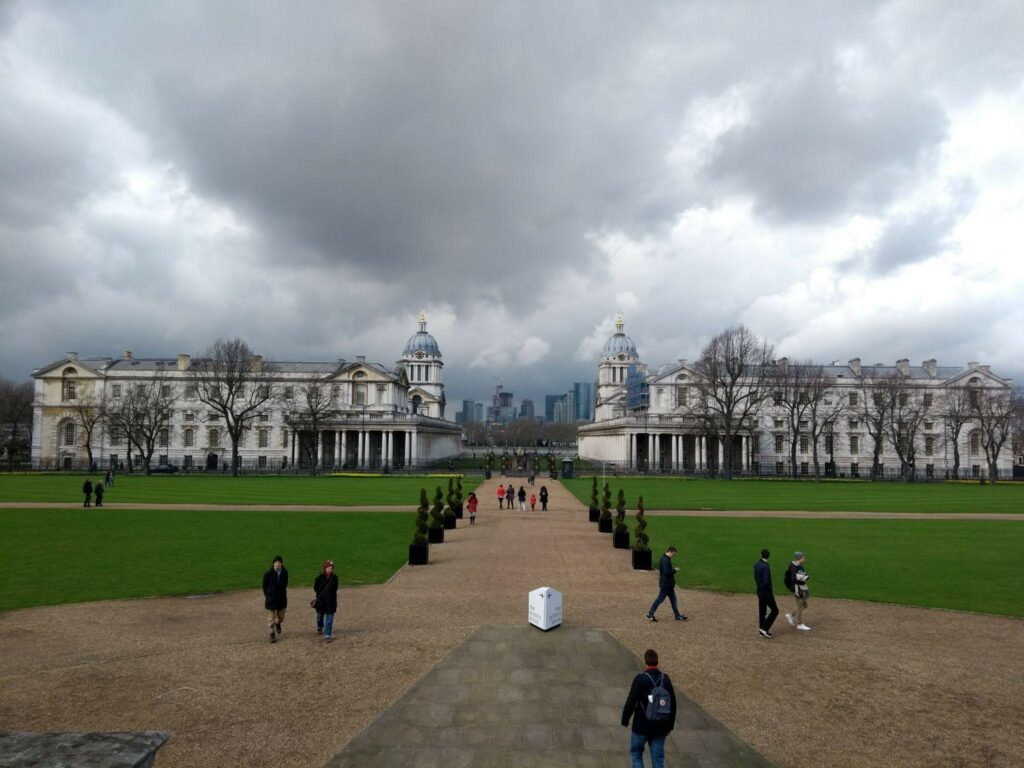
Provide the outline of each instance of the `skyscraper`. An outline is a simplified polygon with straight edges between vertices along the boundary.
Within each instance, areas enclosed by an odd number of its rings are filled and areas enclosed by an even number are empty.
[[[575,420],[592,421],[594,416],[593,407],[594,403],[593,390],[593,385],[589,382],[576,382],[573,386],[574,399],[575,403]]]
[[[533,419],[535,415],[534,403],[532,399],[524,398],[521,403],[519,411],[519,418],[524,419]]]

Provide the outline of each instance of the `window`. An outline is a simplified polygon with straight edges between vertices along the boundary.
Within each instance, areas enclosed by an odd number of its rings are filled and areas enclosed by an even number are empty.
[[[898,443],[901,454],[906,455],[909,451],[909,440],[908,436],[904,435],[900,435],[899,438]]]
[[[778,406],[782,404],[783,400],[783,394],[780,390],[775,390],[772,395],[774,405]]]
[[[799,423],[799,427],[801,430],[805,430],[809,428],[809,421],[807,420],[801,420]]]
[[[144,396],[145,394],[146,388],[145,384],[140,383],[135,385],[135,392],[137,396]]]
[[[167,465],[169,462],[169,458],[167,454],[159,454],[158,457],[158,465]]]
[[[834,443],[834,436],[830,433],[825,436],[825,452],[830,455],[833,453]]]
[[[760,435],[754,435],[751,439],[751,450],[752,454],[757,455],[760,451]]]
[[[973,432],[970,436],[970,455],[975,456],[980,455],[980,434],[977,432]]]
[[[121,444],[122,436],[121,430],[113,427],[110,431],[110,442],[111,446],[118,446]]]
[[[64,446],[75,446],[75,423],[67,423],[64,427]]]
[[[187,385],[185,388],[185,397],[188,399],[197,399],[197,385]]]
[[[781,453],[784,449],[784,436],[781,434],[777,434],[774,436],[775,440],[775,453]]]
[[[294,386],[286,386],[284,389],[284,395],[285,399],[294,399]]]
[[[932,456],[934,453],[934,437],[928,436],[925,439],[925,456]]]
[[[191,411],[185,411],[184,414],[184,421],[195,421],[195,413]]]
[[[354,404],[359,405],[365,405],[367,402],[367,398],[366,383],[360,383],[355,385],[354,390]]]
[[[927,464],[925,469],[926,471],[926,479],[934,479],[934,464]]]
[[[260,429],[258,433],[258,447],[265,448],[269,446],[269,429]]]
[[[907,406],[909,397],[907,393],[904,392],[899,394],[898,398],[898,402],[899,406],[903,407]]]
[[[281,444],[282,448],[288,448],[289,433],[287,427],[281,427]]]
[[[933,393],[925,393],[923,396],[923,406],[927,408],[932,407],[933,403]]]
[[[194,447],[194,429],[185,429],[183,435],[184,447]]]
[[[63,389],[63,399],[66,401],[71,401],[76,399],[76,381],[72,379],[64,380]]]
[[[220,419],[220,414],[214,411],[210,411],[207,415],[207,421],[216,421]]]
[[[781,461],[777,461],[775,465],[775,471],[776,475],[781,475],[785,474],[785,464]]]
[[[859,455],[859,443],[860,443],[858,435],[850,435],[850,451],[851,455]]]
[[[930,430],[934,429],[934,422],[930,421],[925,421],[923,425],[925,430]]]
[[[848,397],[849,399],[849,407],[856,407],[858,404],[858,392],[850,392]]]
[[[116,385],[112,385],[112,396],[115,400],[121,398],[122,394],[122,386],[118,384],[114,384]]]
[[[776,418],[774,421],[774,426],[776,429],[780,429],[784,428],[785,424],[784,420],[780,418]]]
[[[165,428],[160,430],[158,434],[158,445],[161,447],[167,447],[169,443],[169,430]]]
[[[970,406],[973,408],[977,408],[979,404],[979,391],[971,389],[969,393]]]
[[[260,413],[258,417],[259,421],[264,422],[270,421],[269,420],[269,414],[267,413]]]
[[[850,419],[848,422],[848,427],[851,429],[855,429],[859,428],[859,423],[858,421],[854,419]]]
[[[168,384],[163,384],[160,388],[161,397],[168,398],[171,396],[171,386]]]
[[[263,469],[267,467],[267,455],[260,455],[258,458],[258,468]]]
[[[800,465],[800,473],[803,475],[807,475],[809,472],[809,466],[808,462],[802,462]]]
[[[800,437],[800,453],[804,454],[808,453],[809,447],[809,440],[808,435],[801,434]]]
[[[340,393],[340,385],[336,384],[331,387],[331,394],[330,398],[332,402],[337,401],[339,397]]]
[[[257,390],[258,400],[264,401],[270,399],[271,392],[270,391],[270,384],[260,384]]]
[[[208,445],[212,448],[219,447],[220,441],[220,437],[218,429],[210,429],[208,432]]]
[[[190,454],[183,456],[183,465],[184,469],[188,470],[193,468],[194,464],[193,463],[193,456]]]
[[[852,463],[850,466],[850,471],[851,477],[855,478],[859,477],[859,463]]]
[[[972,465],[972,478],[979,479],[981,475],[981,470],[980,465],[974,464],[976,465]]]
[[[687,406],[688,400],[688,388],[684,386],[678,386],[677,389],[677,406],[683,407]]]
[[[809,404],[809,396],[807,392],[801,392],[798,399],[800,404],[804,405]]]

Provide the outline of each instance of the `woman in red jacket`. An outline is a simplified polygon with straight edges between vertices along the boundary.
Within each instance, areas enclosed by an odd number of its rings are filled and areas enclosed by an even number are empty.
[[[478,504],[478,499],[474,493],[470,492],[466,500],[466,507],[469,514],[470,524],[474,526],[475,522]]]
[[[503,502],[505,498],[506,493],[505,489],[503,485],[499,485],[497,491],[497,495],[499,502],[499,509],[503,509]],[[510,504],[511,506],[511,499]]]

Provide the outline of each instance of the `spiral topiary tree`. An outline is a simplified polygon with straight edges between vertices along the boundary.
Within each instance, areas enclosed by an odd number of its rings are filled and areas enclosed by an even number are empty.
[[[619,489],[617,498],[616,511],[614,525],[614,533],[621,533],[629,531],[625,523],[625,516],[626,504],[623,490]]]
[[[595,521],[599,518],[600,512],[598,505],[598,484],[596,474],[592,479],[592,489],[589,508],[590,517],[591,521]]]
[[[419,504],[415,521],[415,527],[416,531],[411,543],[416,546],[421,546],[427,544],[427,537],[428,525],[427,525],[429,505],[425,488],[421,488]]]
[[[446,504],[443,510],[443,515],[444,527],[447,529],[455,529],[457,517],[454,511],[454,494],[453,479],[449,477],[446,497]]]
[[[637,503],[636,520],[634,531],[634,541],[633,550],[642,552],[645,551],[650,552],[649,537],[646,533],[647,524],[642,496],[640,496]]]
[[[436,529],[444,527],[443,519],[444,509],[442,490],[440,486],[436,486],[436,490],[433,501],[433,504],[430,509],[430,528]]]
[[[461,475],[456,478],[455,499],[455,505],[454,507],[455,513],[458,518],[462,518],[463,514],[463,496],[462,481]]]

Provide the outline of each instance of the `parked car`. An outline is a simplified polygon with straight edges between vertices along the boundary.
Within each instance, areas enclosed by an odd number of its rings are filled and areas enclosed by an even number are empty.
[[[178,467],[170,464],[161,464],[151,468],[150,473],[153,474],[170,474],[178,471]]]

